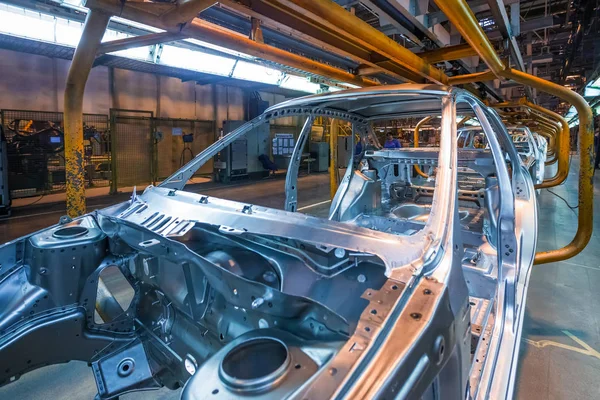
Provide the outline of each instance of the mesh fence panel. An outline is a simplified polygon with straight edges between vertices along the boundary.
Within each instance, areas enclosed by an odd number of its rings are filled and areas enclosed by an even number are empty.
[[[86,187],[112,186],[113,191],[137,185],[147,185],[164,179],[207,147],[214,142],[214,121],[161,118],[154,118],[151,111],[111,109],[110,116],[98,114],[84,114],[84,154]],[[63,122],[63,113],[20,110],[0,110],[1,122],[7,139],[9,182],[12,198],[46,194],[63,191],[65,187],[65,168]],[[200,169],[197,174],[211,173],[213,169],[212,159]],[[163,132],[163,139],[154,144],[154,130]],[[182,137],[186,134],[192,134],[192,142],[185,143]],[[111,156],[111,139],[115,140],[114,161]]]
[[[9,178],[9,187],[13,198],[47,194],[61,191],[65,189],[65,173],[63,113],[25,110],[1,110],[1,121],[7,141],[7,151]],[[84,156],[86,180],[86,186],[108,186],[110,179],[110,140],[108,116],[99,114],[84,114]]]
[[[113,185],[113,192],[117,188],[129,187],[137,185],[147,185],[153,183],[153,113],[148,111],[130,110],[110,109],[111,129],[115,151],[115,158],[113,165],[116,175],[116,187]]]
[[[155,118],[155,129],[163,134],[163,138],[157,143],[157,180],[163,180],[189,161],[212,143],[214,134],[213,121],[161,118]],[[212,159],[196,172],[197,175],[202,174],[211,173],[213,169]],[[184,137],[189,134],[193,134],[193,140],[190,142],[184,142]]]

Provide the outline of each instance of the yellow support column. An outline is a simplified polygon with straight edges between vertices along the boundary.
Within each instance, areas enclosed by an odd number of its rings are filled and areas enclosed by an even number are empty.
[[[87,16],[82,36],[76,49],[73,58],[67,77],[64,98],[64,125],[65,147],[66,191],[67,214],[72,218],[82,215],[86,212],[85,195],[84,163],[83,144],[83,98],[85,86],[100,43],[110,19],[110,15],[97,11],[90,11]]]
[[[339,121],[335,119],[332,119],[330,130],[330,163],[329,167],[330,185],[330,198],[333,199],[337,191],[339,185],[338,168],[337,164],[338,158],[338,141]]]
[[[414,146],[415,148],[419,147],[419,133],[422,126],[428,122],[434,117],[430,116],[427,116],[420,120],[416,125],[414,129]],[[425,178],[429,177],[427,174],[422,171],[418,165],[414,166],[416,173]]]

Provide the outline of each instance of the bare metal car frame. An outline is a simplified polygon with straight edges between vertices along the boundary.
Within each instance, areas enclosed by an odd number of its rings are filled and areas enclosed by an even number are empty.
[[[92,367],[101,400],[132,391],[184,386],[181,399],[252,397],[313,399],[342,398],[508,399],[512,397],[528,281],[535,248],[537,229],[535,190],[498,115],[465,90],[434,85],[401,85],[348,91],[296,99],[270,108],[262,115],[223,137],[161,184],[126,202],[74,220],[63,218],[59,224],[0,246],[0,382],[7,385],[35,367],[81,359]],[[189,193],[182,190],[195,171],[218,152],[260,124],[291,115],[307,117],[297,143],[286,180],[285,211]],[[361,154],[352,157],[326,219],[296,213],[298,161],[314,117],[323,116],[349,121],[363,145]],[[374,120],[434,113],[442,116],[440,148],[379,149],[370,126]],[[457,150],[456,117],[458,109],[475,114],[489,142],[489,149]],[[116,266],[136,292],[130,306],[121,310],[100,280],[103,270]],[[435,181],[419,182],[411,174],[413,166],[435,166]],[[480,218],[477,231],[462,222],[467,202]],[[480,187],[461,188],[463,175]]]

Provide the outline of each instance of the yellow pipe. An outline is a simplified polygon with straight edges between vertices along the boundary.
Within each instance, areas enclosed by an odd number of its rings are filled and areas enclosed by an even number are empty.
[[[569,161],[568,163],[570,148],[570,131],[567,120],[558,114],[545,108],[530,102],[526,99],[522,99],[522,103],[531,109],[544,114],[558,122],[560,126],[560,135],[557,136],[557,142],[556,146],[558,150],[557,154],[558,162],[558,168],[556,176],[548,184],[553,184],[552,187],[562,183],[567,179],[569,170]],[[547,184],[546,181],[542,184]]]
[[[463,38],[467,41],[489,68],[497,77],[501,77],[505,67],[503,63],[490,42],[479,24],[479,22],[465,0],[434,0],[435,3],[459,32]]]
[[[110,15],[99,11],[90,11],[87,15],[83,32],[74,54],[72,62],[67,75],[64,96],[64,126],[65,148],[66,198],[67,214],[73,218],[86,213],[84,169],[83,116],[83,99],[85,86],[103,36],[110,20]]]
[[[578,112],[580,122],[579,135],[580,155],[578,228],[574,238],[568,245],[560,249],[536,253],[535,260],[536,264],[560,261],[570,258],[582,251],[588,243],[592,235],[593,225],[593,156],[594,152],[593,145],[594,132],[592,111],[587,102],[578,94],[562,86],[544,80],[519,71],[508,69],[506,76],[521,84],[528,85],[539,90],[544,91],[560,98],[575,106]]]
[[[579,196],[579,207],[577,232],[571,242],[562,248],[536,253],[535,263],[539,264],[559,261],[568,259],[578,254],[586,247],[592,235],[593,225],[593,153],[593,139],[594,135],[592,111],[588,104],[582,96],[562,86],[528,74],[524,72],[505,67],[489,41],[465,0],[435,0],[436,4],[458,30],[466,41],[472,46],[494,74],[553,95],[573,105],[578,112],[580,123],[578,142],[580,147]]]
[[[420,57],[426,62],[430,64],[446,61],[456,60],[478,55],[468,43],[459,44],[459,45],[449,46],[443,47],[435,50],[427,51],[416,54]]]
[[[419,133],[422,126],[428,122],[434,117],[430,116],[427,116],[420,120],[416,125],[414,129],[414,146],[415,148],[419,147]],[[425,178],[429,177],[427,174],[422,171],[418,165],[414,166],[416,173]]]
[[[457,128],[459,128],[472,118],[472,116],[464,116],[457,124]]]
[[[332,119],[330,130],[329,144],[330,150],[330,163],[329,167],[330,187],[330,198],[333,199],[338,189],[339,184],[338,169],[337,160],[338,162],[338,139],[339,121],[336,119]]]
[[[305,14],[307,11],[327,21],[332,25],[367,43],[379,53],[412,72],[432,81],[439,84],[447,84],[448,78],[442,71],[430,65],[418,56],[389,37],[349,12],[341,6],[330,0],[270,0],[270,2],[274,2],[294,8],[299,12]]]
[[[527,125],[531,130],[540,134],[548,138],[549,142],[547,153],[554,156],[551,160],[546,161],[546,165],[551,165],[557,162],[558,151],[556,151],[555,138],[558,142],[560,138],[562,125],[558,122],[565,119],[556,114],[561,120],[555,121],[538,113],[534,110],[529,108],[521,102],[517,103],[512,103],[504,102],[493,105],[494,108],[504,107],[519,108],[523,108],[523,111],[507,112],[499,110],[500,115],[507,117],[509,122]],[[515,116],[520,116],[520,119],[515,119]],[[566,160],[568,156],[568,152],[564,159]],[[568,163],[566,163],[567,169],[568,174]],[[564,121],[567,128],[566,120]]]
[[[480,82],[494,80],[498,77],[491,71],[485,71],[483,72],[478,72],[470,74],[467,74],[450,77],[448,79],[448,85],[458,85],[470,83]]]
[[[550,165],[558,161],[558,168],[555,176],[546,180],[535,187],[539,189],[557,186],[567,179],[569,168],[569,151],[570,133],[568,125],[565,119],[558,114],[530,102],[525,99],[521,99],[518,103],[511,103],[507,102],[496,104],[492,107],[511,108],[524,108],[528,111],[533,111],[525,113],[530,120],[535,122],[545,129],[548,135],[555,137],[558,143],[554,147],[554,143],[550,143],[554,150],[556,156],[545,164]],[[503,114],[522,114],[524,112],[508,113]],[[527,120],[520,120],[526,124]],[[558,147],[558,152],[556,152],[556,147]]]

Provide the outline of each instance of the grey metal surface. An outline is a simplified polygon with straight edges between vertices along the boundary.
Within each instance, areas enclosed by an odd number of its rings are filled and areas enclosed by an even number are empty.
[[[595,311],[600,305],[600,296],[596,296],[595,285],[600,282],[600,246],[588,246],[576,259],[533,268],[528,296],[519,361],[515,398],[520,400],[537,399],[593,399],[598,397],[597,377],[600,372],[600,360],[593,351],[600,351],[600,319]],[[84,362],[73,361],[68,363],[45,367],[28,373],[14,383],[0,388],[0,398],[40,400],[50,398],[58,400],[93,398],[97,390],[89,369]],[[542,190],[539,197],[541,227],[538,239],[539,249],[552,248],[569,240],[574,232],[570,223],[573,213],[561,200],[546,190]],[[0,240],[6,241],[14,239],[32,230],[53,224],[64,211],[59,203],[42,207],[15,208],[13,219],[0,221]],[[211,191],[216,197],[231,198],[248,203],[260,203],[263,199],[261,193],[268,192],[274,204],[283,204],[284,196],[280,182],[272,179],[255,183],[250,187],[245,185],[223,186]],[[327,174],[302,176],[299,181],[301,191],[310,191],[310,198],[299,201],[300,208],[323,202],[329,195]],[[564,197],[573,205],[576,201],[578,157],[574,155],[571,174],[565,184],[552,190]],[[122,399],[166,400],[179,399],[181,393],[164,388],[156,391],[123,394]],[[89,207],[120,201],[112,197],[89,202]],[[593,240],[600,241],[597,231],[599,223],[595,225]],[[595,176],[595,183],[600,185],[600,176]],[[585,349],[578,339],[591,348]],[[313,210],[318,207],[312,207],[304,212]],[[474,326],[477,320],[472,318]],[[596,206],[600,201],[598,196]]]
[[[468,389],[475,398],[508,398],[512,395],[524,304],[537,233],[535,191],[498,116],[465,91],[435,86],[410,85],[385,89],[351,91],[341,95],[317,96],[277,107],[220,139],[159,187],[149,187],[140,195],[74,222],[62,221],[62,226],[0,246],[0,322],[8,326],[0,340],[0,360],[12,359],[9,369],[0,368],[0,382],[6,383],[39,366],[60,361],[61,346],[42,352],[39,338],[53,330],[74,338],[64,358],[85,360],[92,363],[101,400],[132,390],[187,386],[181,398],[190,399],[213,395],[232,396],[241,389],[250,397],[287,398],[426,398],[440,392],[447,399],[463,398]],[[351,156],[339,189],[331,204],[328,220],[179,190],[204,162],[260,124],[282,115],[306,115],[306,132],[314,116],[329,116],[352,121],[351,149],[356,135],[363,140],[369,135],[368,121],[350,108],[382,119],[385,111],[394,115],[398,96],[420,103],[421,95],[443,116],[439,149],[382,151],[371,148],[356,158]],[[485,202],[460,194],[458,165],[465,151],[458,152],[456,142],[456,106],[472,108],[490,142],[488,152],[467,157],[472,166],[483,160],[485,167],[478,171],[486,184]],[[136,295],[123,314],[105,321],[92,320],[99,276],[107,268],[118,268]],[[484,346],[482,335],[473,349],[468,299],[474,296],[491,301],[495,315],[484,328],[492,332]],[[434,180],[418,183],[432,189],[432,194],[411,190],[405,167],[429,161],[436,166]],[[231,352],[259,373],[233,377],[230,367]],[[56,237],[57,232],[83,220],[90,227],[74,229],[41,247],[37,238]],[[286,351],[264,352],[252,350],[258,336]],[[414,209],[420,204],[419,219],[391,210]],[[286,180],[287,202],[298,183],[297,179]],[[312,360],[289,369],[288,358]],[[472,223],[468,216],[483,215],[483,223]],[[297,141],[295,155],[304,147],[304,140]],[[59,271],[70,266],[73,272],[67,275]],[[281,354],[279,365],[269,358]],[[134,380],[133,365],[141,366]],[[22,302],[25,309],[12,306]]]

